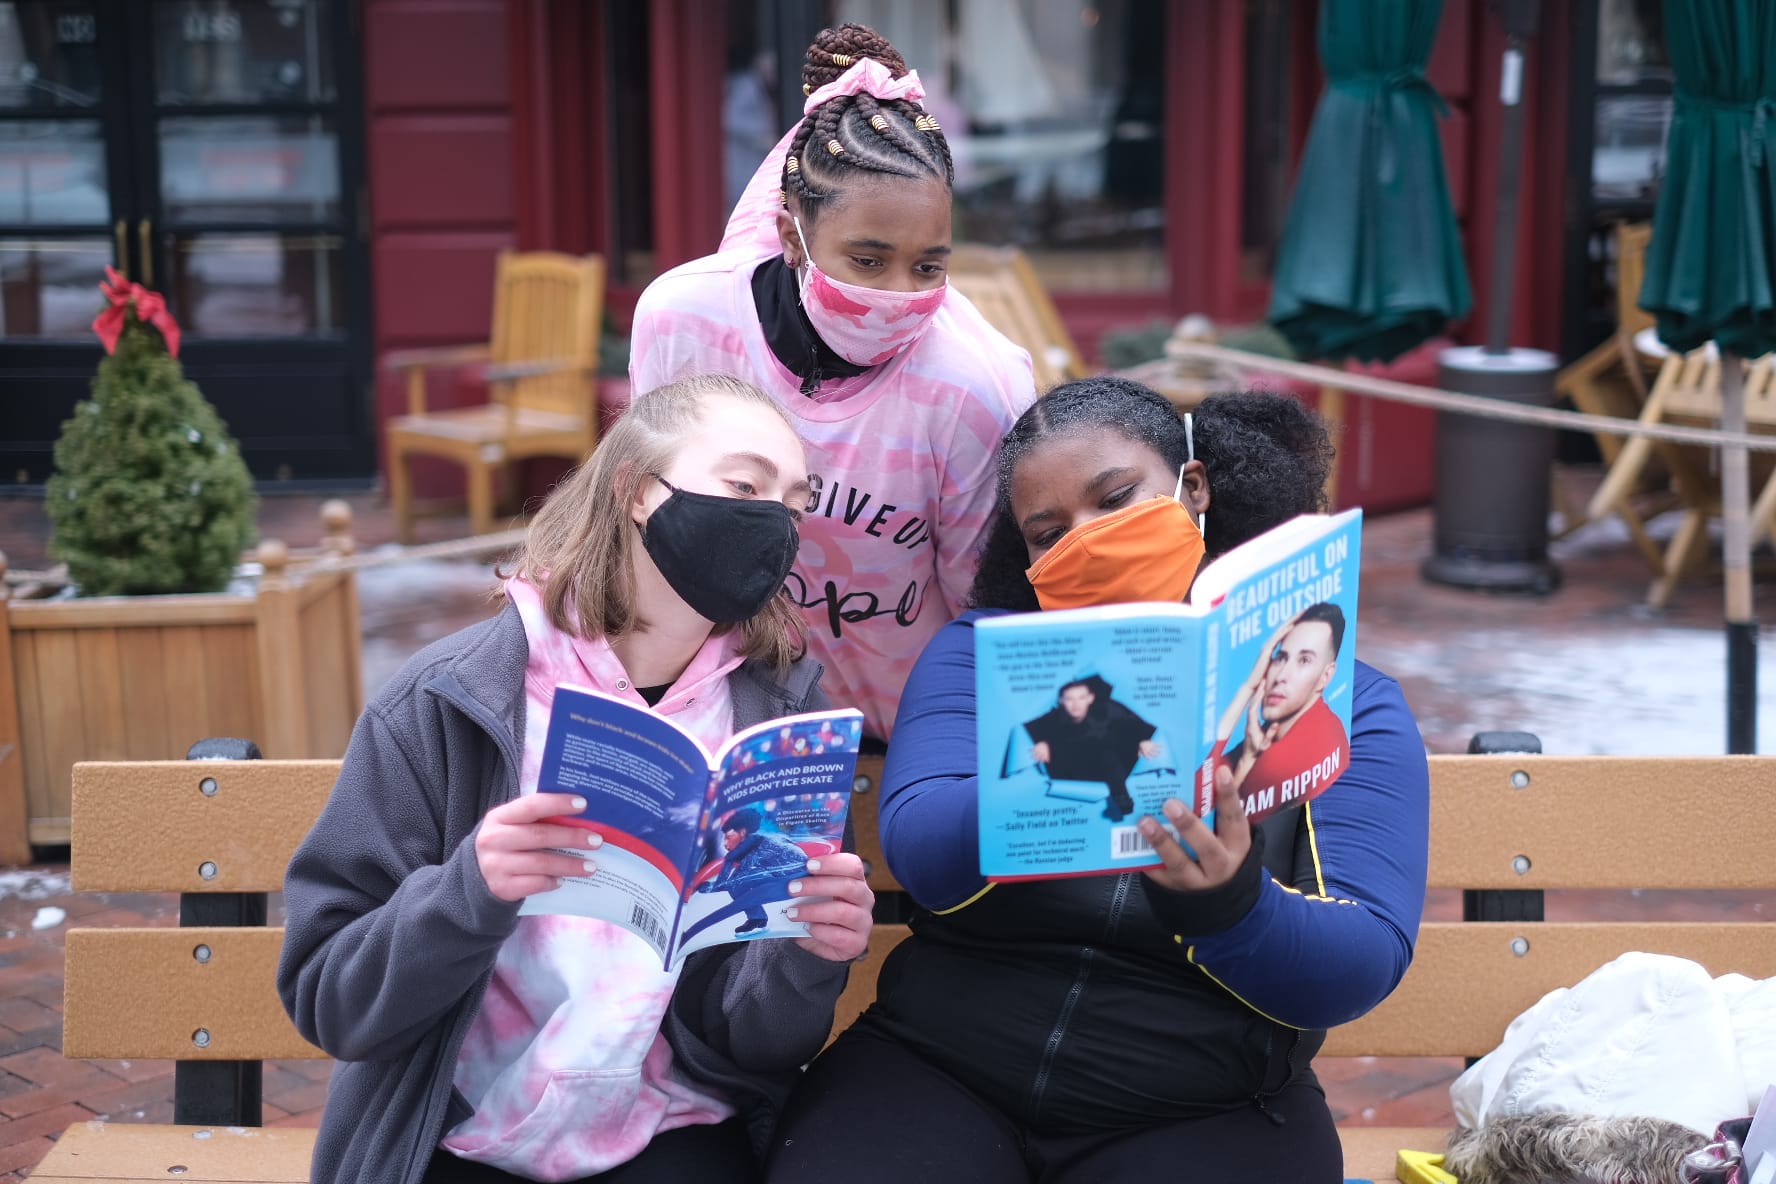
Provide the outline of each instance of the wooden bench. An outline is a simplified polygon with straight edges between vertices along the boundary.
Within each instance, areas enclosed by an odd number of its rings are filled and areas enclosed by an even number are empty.
[[[70,1128],[31,1179],[46,1182],[109,1180],[304,1181],[314,1132],[257,1127],[259,1061],[324,1056],[297,1035],[276,998],[273,975],[283,931],[265,925],[264,894],[280,888],[284,866],[326,799],[339,767],[335,761],[82,763],[74,773],[73,880],[80,891],[180,892],[181,929],[75,929],[68,933],[64,1052],[68,1057],[177,1059],[175,1125],[89,1123]],[[1477,1057],[1495,1046],[1509,1022],[1549,990],[1572,984],[1623,951],[1639,949],[1691,957],[1717,973],[1776,976],[1776,930],[1764,923],[1544,921],[1542,890],[1583,888],[1776,889],[1776,864],[1765,858],[1761,820],[1776,773],[1776,757],[1571,757],[1512,754],[1432,757],[1431,887],[1464,889],[1466,921],[1425,923],[1412,967],[1396,992],[1369,1016],[1331,1032],[1322,1056]],[[1397,1149],[1441,1150],[1445,1129],[1344,1126],[1345,1175],[1392,1180]],[[905,901],[881,857],[877,836],[880,760],[860,761],[854,809],[860,848],[886,915],[904,915]],[[839,1005],[835,1033],[868,1005],[881,958],[908,933],[904,924],[882,923]]]
[[[1552,989],[1572,985],[1622,952],[1641,950],[1692,958],[1717,975],[1734,971],[1761,978],[1776,975],[1776,927],[1764,922],[1545,921],[1543,891],[1573,889],[1776,889],[1776,862],[1768,858],[1764,820],[1776,781],[1776,756],[1670,758],[1499,754],[1432,756],[1429,888],[1463,890],[1465,920],[1422,925],[1412,966],[1395,992],[1367,1017],[1331,1031],[1320,1057],[1478,1057],[1495,1048],[1510,1022]],[[1346,1176],[1393,1181],[1398,1149],[1442,1151],[1447,1128],[1341,1126]],[[853,973],[835,1028],[840,1030],[874,998],[874,973]],[[859,844],[868,859],[880,859],[873,826],[875,798],[857,796]],[[871,968],[908,933],[905,925],[877,924],[871,940]],[[879,895],[892,890],[881,862],[872,883]]]

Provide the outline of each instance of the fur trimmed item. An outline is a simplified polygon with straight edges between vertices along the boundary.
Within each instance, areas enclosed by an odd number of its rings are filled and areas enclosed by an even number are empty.
[[[1451,1137],[1444,1167],[1465,1184],[1682,1184],[1681,1161],[1710,1142],[1707,1136],[1683,1125],[1656,1118],[1604,1118],[1548,1110],[1531,1115],[1490,1117],[1480,1128],[1459,1128]]]

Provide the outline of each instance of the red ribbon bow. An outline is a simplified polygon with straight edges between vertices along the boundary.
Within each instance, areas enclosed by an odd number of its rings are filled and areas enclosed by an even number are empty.
[[[169,355],[177,358],[180,345],[180,329],[168,310],[164,298],[159,294],[130,281],[108,265],[105,269],[106,279],[100,286],[109,303],[94,321],[92,327],[108,353],[114,353],[117,342],[126,324],[126,313],[133,303],[136,319],[158,328],[165,341]]]

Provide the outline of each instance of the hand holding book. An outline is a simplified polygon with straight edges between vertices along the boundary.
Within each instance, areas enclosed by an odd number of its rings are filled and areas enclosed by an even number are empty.
[[[602,844],[602,837],[585,829],[549,822],[553,818],[587,809],[585,798],[563,793],[535,793],[510,800],[490,810],[475,834],[474,846],[479,870],[491,893],[499,899],[513,904],[535,894],[557,889],[565,877],[592,875],[596,869],[592,862],[567,851],[595,849]]]
[[[863,861],[854,853],[837,853],[808,861],[808,875],[790,884],[788,891],[797,902],[786,911],[787,918],[807,925],[808,936],[796,939],[797,946],[826,960],[848,962],[861,957],[867,950],[872,921],[874,896],[866,881]]]
[[[1216,888],[1230,880],[1245,861],[1252,844],[1251,825],[1241,804],[1231,771],[1223,765],[1215,771],[1215,808],[1213,829],[1179,800],[1168,799],[1161,809],[1186,846],[1149,815],[1141,817],[1138,828],[1163,862],[1161,867],[1143,869],[1145,874],[1162,886],[1179,891],[1200,891]]]

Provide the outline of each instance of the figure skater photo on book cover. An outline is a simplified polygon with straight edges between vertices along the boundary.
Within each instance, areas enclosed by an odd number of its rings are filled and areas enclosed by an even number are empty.
[[[726,892],[738,903],[750,899],[752,890],[764,887],[777,888],[804,872],[808,856],[799,845],[787,838],[763,829],[763,811],[749,805],[733,812],[720,825],[725,854],[715,877],[700,884],[696,890],[703,893]],[[762,903],[741,904],[744,921],[733,930],[738,935],[768,928],[769,919]]]
[[[1130,707],[1112,697],[1113,687],[1098,674],[1070,680],[1059,688],[1054,707],[1023,724],[1021,731],[1028,739],[1027,756],[1050,780],[1101,783],[1107,791],[1103,815],[1112,821],[1120,821],[1135,810],[1126,783],[1141,761],[1158,762],[1163,755],[1163,741],[1155,737],[1159,730]]]
[[[1326,698],[1333,685],[1346,629],[1345,613],[1336,603],[1322,602],[1311,605],[1278,629],[1261,653],[1253,670],[1223,714],[1215,752],[1216,775],[1228,770],[1250,817],[1281,806],[1311,799],[1335,781],[1347,763],[1347,731]]]

